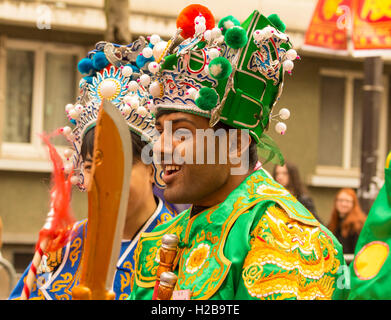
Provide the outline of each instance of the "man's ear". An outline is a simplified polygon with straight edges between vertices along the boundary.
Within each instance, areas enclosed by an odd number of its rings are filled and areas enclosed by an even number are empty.
[[[247,153],[248,155],[251,142],[251,137],[248,132],[247,130],[243,130],[239,129],[234,131],[230,131],[229,138],[229,151],[230,159],[232,157],[236,158],[240,158]]]

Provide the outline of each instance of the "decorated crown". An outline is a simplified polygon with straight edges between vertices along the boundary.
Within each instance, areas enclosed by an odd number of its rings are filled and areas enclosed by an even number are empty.
[[[89,52],[87,56],[78,63],[78,71],[84,75],[79,84],[80,94],[74,104],[67,104],[65,108],[68,119],[74,126],[73,130],[68,126],[63,128],[63,133],[73,145],[74,151],[69,149],[65,151],[66,158],[72,160],[72,166],[77,173],[71,181],[82,189],[83,178],[81,167],[82,161],[80,152],[83,138],[89,129],[95,126],[98,116],[99,109],[103,99],[111,101],[124,117],[131,131],[136,132],[146,143],[153,142],[156,138],[158,133],[155,129],[154,118],[150,111],[153,103],[148,88],[151,82],[150,73],[148,66],[154,59],[152,50],[154,46],[152,43],[148,44],[142,36],[138,40],[126,46],[122,46],[107,42],[100,42],[96,44],[95,49]],[[155,181],[158,187],[164,187],[161,177],[162,170],[154,165],[155,171]],[[71,165],[66,169],[70,170]],[[161,40],[155,38],[155,41]]]
[[[242,24],[231,15],[221,19],[216,28],[213,15],[206,7],[199,5],[190,5],[181,12],[177,20],[177,33],[167,44],[165,50],[155,64],[160,63],[154,67],[155,74],[152,93],[156,110],[174,110],[191,113],[210,118],[210,127],[220,121],[235,128],[247,129],[256,142],[261,144],[266,142],[271,151],[280,151],[263,132],[268,128],[270,120],[275,120],[271,113],[282,92],[285,71],[291,73],[294,65],[292,60],[297,59],[297,54],[285,32],[285,26],[275,13],[267,18],[255,10]],[[279,133],[284,134],[286,130],[285,122],[277,121],[275,128]],[[279,117],[284,120],[288,119],[290,114],[288,108],[280,109]],[[181,36],[184,40],[175,47],[173,45]]]

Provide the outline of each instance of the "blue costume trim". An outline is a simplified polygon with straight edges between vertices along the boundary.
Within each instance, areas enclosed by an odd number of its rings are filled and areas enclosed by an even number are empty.
[[[68,300],[72,299],[71,289],[79,283],[81,259],[83,255],[84,247],[87,231],[87,219],[76,223],[73,228],[71,241],[61,250],[61,262],[55,269],[50,272],[43,272],[37,275],[37,280],[31,291],[30,299],[59,300]],[[125,299],[130,295],[133,278],[134,260],[134,252],[141,232],[150,232],[157,226],[167,221],[176,216],[178,212],[174,211],[170,205],[159,197],[155,196],[159,201],[157,208],[133,240],[123,240],[121,245],[120,256],[118,260],[116,273],[115,274],[112,288],[116,295],[116,300],[121,300]],[[30,265],[25,271],[8,299],[17,299],[21,296],[24,284],[24,280],[27,275]]]

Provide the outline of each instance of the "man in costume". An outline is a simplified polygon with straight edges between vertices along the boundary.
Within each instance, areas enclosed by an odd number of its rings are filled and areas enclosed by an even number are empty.
[[[153,96],[156,112],[156,127],[161,134],[154,146],[154,155],[161,158],[164,171],[163,179],[167,185],[164,194],[168,201],[192,203],[193,206],[165,224],[157,227],[151,233],[142,233],[135,255],[135,279],[130,299],[153,299],[156,293],[155,283],[161,257],[163,235],[175,235],[179,239],[178,248],[171,270],[177,277],[172,297],[201,299],[344,299],[348,293],[337,285],[341,267],[346,266],[341,246],[335,237],[315,219],[313,215],[263,169],[253,170],[257,160],[257,145],[262,152],[269,151],[270,158],[276,155],[281,159],[278,149],[264,133],[273,119],[271,113],[281,93],[285,70],[291,72],[296,53],[292,48],[283,23],[275,14],[266,18],[256,10],[242,24],[232,16],[225,17],[214,28],[214,17],[208,9],[199,5],[190,5],[181,12],[177,21],[178,32],[168,43],[157,66],[156,81],[162,89]],[[215,133],[212,145],[215,149],[212,153],[218,164],[196,162],[196,155],[209,150],[199,146],[206,138],[196,139],[198,129],[206,132],[212,128]],[[218,137],[235,128],[238,135],[228,135],[226,142]],[[285,124],[278,122],[275,127],[281,134],[286,130]],[[179,33],[184,40],[174,49]],[[220,159],[218,155],[224,148],[228,151]],[[176,161],[178,154],[185,158],[184,162]],[[280,118],[287,119],[285,111],[280,113]],[[170,279],[164,278],[164,285],[169,285]]]
[[[361,232],[356,247],[354,261],[349,265],[351,278],[349,299],[356,299],[360,300],[365,299],[391,299],[391,274],[390,270],[391,266],[390,250],[391,242],[391,151],[387,158],[385,168],[385,182],[369,212],[368,217]]]
[[[149,111],[150,95],[147,89],[149,81],[147,62],[155,59],[150,54],[153,47],[141,37],[129,46],[121,46],[105,42],[99,42],[94,50],[90,51],[87,57],[79,61],[78,68],[84,76],[80,83],[81,93],[76,103],[67,105],[66,110],[69,119],[75,126],[73,133],[68,126],[63,129],[64,136],[70,141],[74,150],[65,150],[65,156],[71,161],[63,167],[67,172],[73,168],[76,173],[70,180],[84,190],[90,181],[95,128],[99,109],[103,98],[109,100],[121,111],[129,127],[132,141],[133,157],[133,168],[131,174],[129,202],[119,257],[112,287],[116,299],[126,299],[130,293],[134,267],[133,257],[140,232],[150,231],[156,226],[169,220],[177,214],[177,209],[165,201],[156,188],[164,187],[160,178],[162,172],[156,164],[142,161],[142,150],[155,139],[156,133],[154,126],[154,120]],[[55,252],[46,253],[38,270],[36,282],[30,293],[30,299],[72,299],[72,289],[80,282],[80,272],[88,224],[86,219],[75,224],[69,242],[65,247]],[[28,267],[9,298],[17,299],[21,296],[25,279],[29,269]]]

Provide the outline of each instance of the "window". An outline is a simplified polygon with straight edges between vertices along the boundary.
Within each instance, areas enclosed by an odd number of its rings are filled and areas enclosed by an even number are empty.
[[[362,97],[363,73],[351,71],[325,69],[321,70],[320,93],[320,114],[318,142],[318,159],[316,171],[316,175],[312,176],[311,184],[315,186],[354,187],[358,187],[359,183],[361,148],[362,116]],[[384,76],[384,98],[381,108],[379,134],[379,145],[378,174],[381,178],[386,154],[387,102],[387,80]]]
[[[6,59],[1,63],[0,72],[5,84],[0,90],[5,92],[5,100],[0,109],[3,109],[4,119],[0,141],[2,141],[1,150],[0,169],[43,171],[50,171],[46,153],[38,134],[44,132],[50,132],[59,127],[69,125],[65,115],[64,106],[68,103],[73,103],[78,93],[78,84],[81,76],[77,71],[77,63],[84,55],[85,51],[82,47],[67,45],[10,39],[6,39],[5,44]],[[52,140],[57,146],[66,145],[66,140],[60,137]]]

